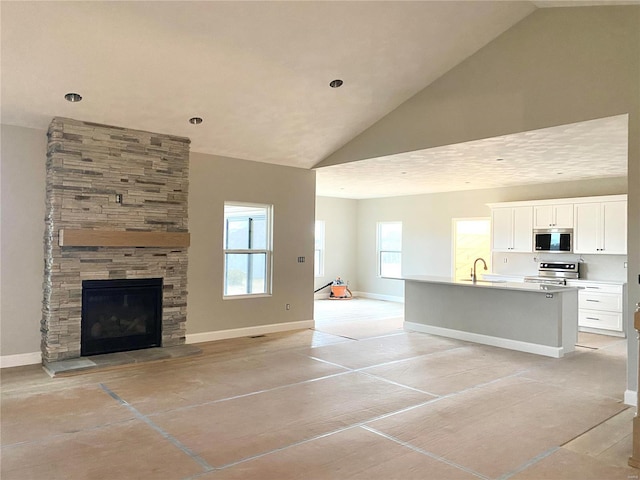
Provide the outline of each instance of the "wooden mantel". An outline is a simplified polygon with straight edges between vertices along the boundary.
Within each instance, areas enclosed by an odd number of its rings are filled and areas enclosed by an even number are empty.
[[[60,229],[58,239],[59,246],[64,247],[166,247],[174,248],[181,247],[188,247],[190,244],[190,234],[187,232],[150,232],[128,231],[98,230],[84,229]]]

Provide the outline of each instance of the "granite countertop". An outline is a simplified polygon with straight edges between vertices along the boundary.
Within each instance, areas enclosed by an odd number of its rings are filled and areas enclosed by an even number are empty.
[[[452,285],[475,288],[485,288],[547,293],[562,293],[570,291],[578,291],[578,287],[529,283],[479,280],[475,283],[468,280],[456,280],[450,277],[422,275],[407,275],[395,279],[420,282]]]

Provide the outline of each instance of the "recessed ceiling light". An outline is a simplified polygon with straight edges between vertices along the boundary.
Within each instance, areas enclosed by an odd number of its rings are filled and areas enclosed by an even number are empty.
[[[80,94],[71,92],[72,93],[69,93],[65,94],[64,98],[68,101],[73,103],[78,102],[82,100],[82,96]]]
[[[503,158],[497,158],[496,161],[500,162],[504,160]]]
[[[402,175],[406,175],[407,173],[408,172],[405,171],[401,172]]]
[[[203,121],[204,120],[200,117],[193,117],[189,119],[189,123],[193,124],[194,125],[198,125],[202,123]]]
[[[330,82],[329,85],[332,88],[337,88],[343,85],[344,82],[343,81],[339,79],[335,79]]]

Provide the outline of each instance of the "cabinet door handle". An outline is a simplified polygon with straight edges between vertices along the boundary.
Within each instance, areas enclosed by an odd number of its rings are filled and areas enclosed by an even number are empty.
[[[586,299],[587,302],[594,302],[598,303],[601,301],[597,300],[591,299]]]
[[[600,289],[600,287],[592,286],[587,286],[584,288],[591,289]]]
[[[591,320],[600,321],[600,319],[595,317],[586,317],[586,319]]]

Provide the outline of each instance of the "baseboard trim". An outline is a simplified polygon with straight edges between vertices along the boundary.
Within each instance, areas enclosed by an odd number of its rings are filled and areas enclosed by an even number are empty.
[[[637,407],[637,395],[638,395],[636,391],[626,390],[624,394],[624,404],[627,405]]]
[[[404,330],[411,330],[423,333],[427,333],[467,341],[514,350],[556,358],[561,358],[564,354],[564,349],[561,347],[553,347],[497,337],[434,326],[404,321]]]
[[[388,301],[399,303],[404,303],[404,297],[400,296],[395,296],[378,294],[365,292],[354,291],[353,294],[356,297],[366,298],[379,300]]]
[[[235,338],[259,335],[294,330],[315,328],[315,320],[299,321],[255,326],[233,329],[190,334],[186,334],[186,343],[190,344],[214,341]]]
[[[42,356],[41,352],[33,352],[29,353],[9,355],[0,356],[0,368],[8,368],[27,365],[40,364],[42,363]]]

